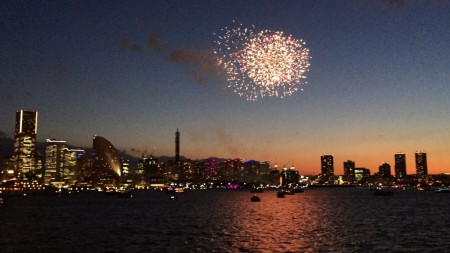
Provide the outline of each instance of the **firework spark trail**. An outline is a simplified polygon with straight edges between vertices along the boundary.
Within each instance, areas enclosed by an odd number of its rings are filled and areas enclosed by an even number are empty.
[[[280,31],[275,31],[265,30],[255,33],[252,28],[247,28],[240,24],[232,28],[225,28],[221,30],[222,35],[217,35],[217,40],[215,40],[216,48],[214,52],[217,58],[218,63],[223,67],[227,75],[228,87],[241,96],[245,96],[247,100],[254,100],[268,96],[273,96],[282,98],[293,94],[300,89],[306,84],[306,74],[308,71],[310,63],[309,51],[302,40],[298,40],[290,35],[286,35]]]

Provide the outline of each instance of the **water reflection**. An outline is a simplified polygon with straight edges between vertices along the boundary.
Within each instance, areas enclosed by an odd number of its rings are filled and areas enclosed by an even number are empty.
[[[276,198],[276,191],[267,191],[258,194],[262,202],[250,202],[251,193],[239,191],[187,191],[174,200],[164,193],[145,191],[135,193],[133,199],[110,198],[103,195],[74,195],[58,197],[32,197],[25,199],[12,199],[0,209],[0,243],[3,252],[30,252],[34,250],[53,252],[139,252],[143,251],[152,252],[413,252],[446,251],[450,246],[450,217],[450,195],[400,191],[389,197],[375,197],[365,189],[312,189],[282,198]]]

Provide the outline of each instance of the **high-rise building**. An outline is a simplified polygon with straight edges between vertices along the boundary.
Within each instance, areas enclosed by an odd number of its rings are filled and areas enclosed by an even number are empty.
[[[95,135],[93,138],[93,159],[94,157],[92,172],[92,180],[94,185],[107,185],[118,184],[120,180],[121,172],[121,160],[115,147],[106,139],[102,137]]]
[[[20,179],[24,179],[28,176],[35,173],[36,167],[36,138],[37,132],[38,112],[34,111],[27,111],[21,110],[16,112],[15,132],[14,153],[15,172],[15,176]]]
[[[63,179],[63,171],[64,161],[63,148],[65,148],[66,141],[57,140],[53,139],[46,139],[46,153],[44,179],[44,183],[48,184],[52,182],[61,182]]]
[[[386,162],[382,163],[379,167],[379,176],[383,178],[387,178],[391,177],[391,166],[387,163]]]
[[[324,155],[322,156],[321,157],[321,173],[323,178],[327,180],[334,176],[334,163],[333,156],[331,155]]]
[[[415,155],[416,169],[416,176],[419,177],[423,177],[428,175],[427,162],[427,154],[423,151],[416,151]]]
[[[406,176],[406,157],[404,153],[399,153],[401,152],[394,154],[395,164],[395,174],[396,178],[405,178]]]
[[[344,161],[344,179],[348,182],[353,182],[355,179],[355,162],[350,160],[346,160],[348,161]]]
[[[76,182],[81,178],[83,167],[83,160],[85,155],[85,151],[81,149],[75,149],[63,148],[62,151],[63,156],[63,160],[62,179],[65,183],[70,185]]]

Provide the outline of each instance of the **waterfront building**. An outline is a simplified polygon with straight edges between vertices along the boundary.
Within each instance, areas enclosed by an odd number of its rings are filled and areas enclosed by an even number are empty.
[[[346,160],[348,161],[344,161],[344,180],[351,183],[355,180],[355,162],[350,160]]]
[[[334,175],[334,163],[333,156],[331,155],[325,155],[321,156],[321,172],[323,179],[327,180],[331,179]]]
[[[221,162],[220,161],[219,168],[219,174],[221,175],[221,179],[223,180],[234,181],[239,181],[242,177],[243,167],[243,163],[241,159],[237,158],[233,159],[228,159]]]
[[[416,176],[420,178],[428,175],[427,162],[427,154],[423,151],[416,151],[415,155],[416,171]]]
[[[63,159],[62,180],[66,183],[64,184],[73,185],[79,179],[82,174],[83,166],[83,162],[85,154],[85,151],[82,149],[74,149],[64,148],[62,149]]]
[[[152,157],[143,157],[138,161],[137,168],[135,178],[135,184],[141,187],[160,185],[164,183],[164,176],[159,165],[158,160]]]
[[[211,157],[202,161],[204,162],[205,174],[206,180],[211,181],[215,181],[219,180],[219,160]]]
[[[29,111],[21,110],[16,112],[15,132],[14,139],[14,153],[13,157],[14,169],[14,176],[20,180],[30,180],[28,177],[33,176],[36,172],[36,141],[38,118],[38,111]]]
[[[371,178],[370,177],[370,170],[366,168],[355,168],[355,180],[359,182],[363,181],[363,180]]]
[[[44,183],[47,184],[51,182],[59,182],[63,181],[63,176],[64,156],[62,151],[66,144],[66,141],[57,140],[53,139],[47,139],[46,142],[45,165],[44,179]]]
[[[283,186],[295,185],[299,184],[300,177],[298,171],[293,169],[294,168],[283,168],[280,174],[280,184]]]
[[[401,179],[406,177],[406,157],[404,153],[401,153],[399,152],[394,155],[395,163],[395,177]]]
[[[384,162],[385,163],[381,163],[383,164],[379,166],[379,176],[382,178],[387,178],[391,177],[391,167],[388,163]]]
[[[115,148],[108,140],[102,137],[95,135],[93,138],[93,155],[92,182],[95,185],[99,186],[106,185],[114,185],[118,184],[121,174],[121,161]]]

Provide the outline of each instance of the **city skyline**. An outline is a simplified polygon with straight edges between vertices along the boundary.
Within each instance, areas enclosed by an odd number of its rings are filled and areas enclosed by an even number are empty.
[[[38,158],[36,152],[36,138],[38,126],[37,121],[38,111],[27,111],[22,109],[16,112],[14,155],[19,155],[19,161],[24,160],[27,165],[18,164],[19,171],[29,171],[32,166],[34,168]],[[373,174],[378,173],[382,176],[394,176],[397,178],[403,178],[407,175],[416,174],[420,177],[428,175],[428,170],[427,153],[421,149],[415,152],[415,166],[413,174],[406,169],[406,157],[404,153],[398,152],[394,154],[394,171],[392,171],[389,163],[383,162],[378,169],[364,168],[372,172]],[[59,163],[63,162],[58,158],[64,156],[63,151],[75,157],[81,152],[84,154],[84,149],[69,149],[65,147],[66,140],[46,139],[47,144],[45,158],[45,167],[49,174],[46,173],[46,177],[50,176],[52,178],[57,178],[61,172]],[[321,155],[320,159],[321,167],[318,174],[325,178],[333,177],[337,175],[341,175],[345,178],[350,177],[354,177],[355,165],[355,161],[347,160],[343,162],[342,173],[335,174],[334,155]],[[110,166],[114,172],[120,175],[119,162],[120,158],[116,152],[118,151],[111,142],[100,136],[94,134],[93,138],[92,155],[95,156],[97,150],[103,150],[99,153],[105,153],[104,150],[109,149],[110,157],[117,157],[113,159],[114,165],[106,165],[102,163],[93,167],[106,167]],[[174,162],[180,170],[180,142],[181,142],[179,129],[177,128],[175,134],[175,152],[173,155]],[[241,159],[244,161],[256,161],[253,159],[243,159],[240,157],[224,157],[212,156],[194,160],[207,160],[213,157],[221,159]],[[272,164],[270,166],[278,169],[289,168],[298,170],[295,166]],[[147,155],[147,146],[141,156],[136,158],[152,158],[154,149],[148,157]],[[17,138],[24,135],[33,138],[31,143],[27,140]],[[27,155],[21,158],[23,151],[19,147],[24,146]],[[269,162],[266,160],[259,160],[261,164]],[[191,159],[188,156],[184,159]],[[90,147],[80,147],[90,149]],[[8,153],[8,151],[2,150],[4,152]],[[170,154],[166,156],[172,157]]]
[[[3,14],[0,18],[5,27],[0,44],[0,82],[1,88],[0,131],[6,136],[13,138],[14,126],[11,122],[17,109],[39,111],[39,142],[49,139],[59,139],[78,147],[90,147],[93,134],[97,134],[110,140],[116,148],[138,157],[146,147],[153,148],[155,156],[174,155],[173,134],[177,127],[183,135],[180,155],[193,159],[215,157],[251,159],[295,167],[303,174],[320,174],[320,155],[334,155],[334,174],[343,175],[343,161],[354,161],[357,167],[369,168],[373,173],[384,161],[394,167],[394,153],[405,153],[407,174],[415,174],[415,152],[421,150],[427,152],[428,174],[450,172],[450,118],[448,114],[450,91],[449,55],[450,5],[444,1],[379,1],[318,1],[261,1],[257,3],[236,1],[224,3],[212,1],[137,1],[132,4],[119,1],[73,3],[69,1],[50,3],[43,1],[13,1],[0,3]],[[197,61],[196,56],[214,48],[214,34],[224,27],[232,25],[233,21],[262,30],[282,31],[306,42],[312,58],[305,89],[283,99],[272,97],[250,102],[234,93],[223,80],[213,75]]]

